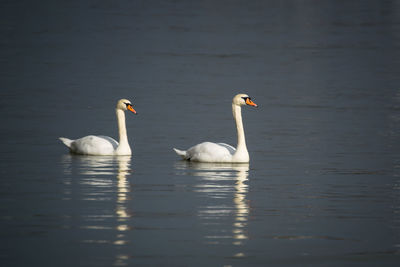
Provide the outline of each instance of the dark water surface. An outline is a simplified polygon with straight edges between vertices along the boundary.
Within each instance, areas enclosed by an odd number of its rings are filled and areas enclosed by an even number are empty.
[[[400,4],[396,1],[305,1],[0,1],[0,8],[0,133],[1,141],[0,160],[0,266],[8,266],[364,266],[399,266],[400,259]],[[178,160],[171,147],[183,149],[205,140],[236,144],[236,135],[230,107],[232,96],[245,91],[259,105],[259,109],[245,108],[243,113],[250,163],[237,165],[191,164]],[[78,138],[92,133],[117,137],[114,107],[119,98],[131,99],[139,115],[127,117],[128,134],[133,152],[132,157],[94,157],[70,155],[57,137]]]

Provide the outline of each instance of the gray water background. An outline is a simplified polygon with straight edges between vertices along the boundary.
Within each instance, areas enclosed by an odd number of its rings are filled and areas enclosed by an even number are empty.
[[[400,259],[400,88],[400,3],[396,1],[41,1],[0,1],[0,140],[0,266],[353,266],[398,266]],[[243,108],[246,137],[251,160],[249,165],[188,164],[179,160],[171,147],[184,149],[203,141],[225,142],[236,145],[236,135],[230,107],[232,97],[239,92],[248,93],[260,108]],[[117,137],[114,107],[119,97],[132,100],[138,116],[127,116],[127,130],[133,153],[132,157],[90,157],[70,155],[57,138],[61,136],[76,138],[93,133]]]

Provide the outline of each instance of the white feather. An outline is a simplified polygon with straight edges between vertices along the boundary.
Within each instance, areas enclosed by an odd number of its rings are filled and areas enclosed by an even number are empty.
[[[244,99],[248,98],[248,96],[244,94],[238,94],[233,98],[232,105],[233,116],[236,124],[238,137],[238,141],[237,148],[235,148],[230,145],[224,143],[220,143],[204,142],[191,147],[185,151],[174,148],[175,152],[185,160],[195,161],[200,162],[213,162],[217,163],[238,162],[249,162],[249,156],[246,145],[241,113],[241,106],[248,104]],[[250,101],[252,106],[257,106],[257,105]]]
[[[69,139],[64,137],[59,138],[69,149],[71,153],[89,155],[131,155],[131,150],[129,145],[126,131],[125,120],[125,115],[124,111],[128,110],[127,107],[131,104],[130,100],[122,99],[117,102],[116,113],[118,122],[119,136],[120,142],[118,142],[112,138],[107,136],[99,136],[91,135],[87,136],[74,140]],[[137,113],[130,106],[130,110],[135,113]]]

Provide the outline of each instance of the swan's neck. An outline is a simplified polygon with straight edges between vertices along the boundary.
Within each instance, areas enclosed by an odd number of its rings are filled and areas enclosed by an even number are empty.
[[[233,159],[236,159],[242,161],[248,161],[249,157],[246,145],[245,135],[243,125],[241,111],[241,107],[237,105],[233,104],[232,105],[232,110],[234,119],[236,124],[237,132],[237,146],[235,154],[233,155]]]
[[[117,149],[116,150],[116,154],[121,155],[129,155],[131,154],[131,150],[128,141],[126,126],[125,121],[125,113],[124,111],[120,109],[116,109],[117,120],[118,124],[119,136],[119,144]]]

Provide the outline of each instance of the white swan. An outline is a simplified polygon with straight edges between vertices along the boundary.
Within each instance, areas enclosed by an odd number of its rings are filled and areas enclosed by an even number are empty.
[[[128,110],[136,114],[138,113],[134,110],[130,101],[126,99],[122,99],[118,101],[116,108],[116,114],[118,123],[119,137],[119,143],[111,137],[105,136],[98,136],[90,135],[79,139],[73,140],[63,137],[58,138],[69,148],[71,153],[87,155],[131,155],[131,149],[128,142],[126,127],[125,122],[125,111]]]
[[[248,105],[258,107],[247,94],[237,94],[232,101],[232,110],[237,129],[237,136],[238,140],[236,149],[228,144],[220,143],[204,142],[194,146],[185,151],[180,150],[173,148],[177,154],[186,160],[201,162],[216,162],[227,163],[231,162],[236,163],[245,163],[249,162],[249,155],[247,150],[241,112],[241,106]]]

